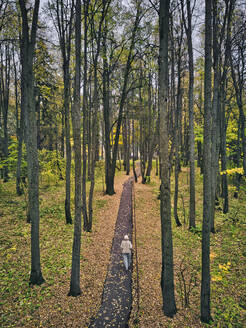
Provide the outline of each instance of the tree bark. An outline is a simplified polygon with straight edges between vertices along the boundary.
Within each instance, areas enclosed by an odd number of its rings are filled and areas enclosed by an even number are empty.
[[[189,229],[195,228],[195,151],[194,128],[194,96],[193,92],[194,86],[194,68],[193,57],[192,34],[192,14],[191,9],[190,0],[186,0],[187,8],[187,27],[185,23],[185,27],[187,38],[188,47],[189,65],[189,92],[188,90],[189,98],[189,151],[190,173],[190,203],[189,224]],[[184,13],[183,16],[184,19]]]
[[[63,1],[56,0],[55,11],[60,47],[62,56],[63,66],[63,73],[64,93],[63,106],[65,125],[65,135],[66,157],[66,179],[65,194],[66,192],[65,201],[65,208],[66,224],[72,224],[71,209],[70,210],[71,192],[71,155],[70,132],[70,65],[71,45],[72,27],[72,23],[74,12],[74,0],[71,1],[70,12],[65,10]],[[52,9],[50,8],[51,16],[52,14]]]
[[[81,0],[77,0],[76,3],[75,35],[75,53],[76,57],[75,70],[74,97],[74,102],[71,113],[72,114],[73,134],[74,142],[75,164],[75,206],[74,229],[73,245],[72,258],[72,264],[70,284],[70,290],[68,294],[70,296],[77,296],[81,294],[80,283],[80,259],[81,237],[81,125],[80,102],[80,85],[81,63]]]
[[[5,47],[5,65],[3,65],[4,69],[1,70],[1,83],[0,81],[2,92],[3,118],[3,130],[4,134],[3,143],[3,147],[4,159],[7,160],[8,158],[8,119],[9,103],[9,99],[10,77],[10,51],[8,43]],[[8,167],[8,163],[6,162],[3,169],[3,174],[4,182],[6,182],[9,180]],[[1,61],[4,62],[3,58],[1,58]],[[2,57],[2,53],[1,56]]]
[[[233,83],[236,94],[237,105],[239,110],[239,126],[241,138],[242,145],[243,159],[243,164],[244,176],[246,176],[246,148],[245,127],[245,116],[243,108],[243,89],[245,82],[244,73],[245,63],[245,59],[242,47],[242,45],[238,45],[238,61],[241,60],[234,66],[232,58],[232,54],[230,51],[231,74],[232,72]],[[237,75],[235,71],[235,70],[237,69]],[[240,67],[242,71],[241,73],[240,71]]]
[[[13,64],[14,68],[15,84],[15,92],[16,112],[16,132],[18,144],[17,149],[17,156],[16,177],[16,192],[19,196],[23,194],[23,189],[21,185],[21,169],[22,153],[23,137],[24,119],[23,112],[24,114],[23,106],[21,106],[20,111],[20,119],[19,116],[18,95],[18,88],[17,69],[15,59],[13,53]]]
[[[23,80],[23,92],[25,92],[24,100],[26,100],[25,107],[26,114],[25,117],[26,141],[27,151],[28,179],[28,191],[29,209],[31,221],[31,265],[30,284],[35,285],[41,285],[44,281],[41,270],[40,258],[39,235],[39,171],[38,162],[37,139],[37,126],[35,109],[34,90],[34,80],[33,65],[34,51],[36,39],[37,24],[38,22],[39,0],[35,0],[35,5],[33,13],[32,22],[31,34],[29,37],[29,29],[26,5],[24,0],[19,0],[20,7],[21,11],[22,21],[21,52],[22,73],[21,77]]]
[[[166,316],[173,317],[177,310],[175,302],[174,290],[173,263],[172,229],[171,226],[171,211],[170,188],[169,166],[168,143],[168,129],[167,125],[168,121],[168,41],[169,19],[169,0],[160,1],[159,20],[159,35],[160,39],[159,60],[159,95],[160,117],[160,150],[161,172],[161,184],[160,203],[161,221],[162,243],[162,267],[161,282],[163,302],[163,311]]]
[[[88,0],[84,2],[84,62],[83,95],[83,140],[82,144],[83,156],[83,161],[82,184],[82,209],[84,225],[84,231],[88,231],[89,227],[88,226],[87,200],[86,195],[86,187],[87,167],[87,147],[86,147],[88,140],[88,97],[87,76],[88,64],[87,51],[88,41],[87,43],[88,37],[88,25],[87,21],[88,17],[88,8],[89,4]]]
[[[201,322],[209,323],[211,319],[210,306],[210,233],[211,211],[211,135],[211,110],[212,112],[211,103],[211,75],[212,59],[211,55],[212,43],[212,9],[211,0],[205,0],[205,61],[204,84],[204,156],[203,154],[204,162],[203,187],[203,214],[202,237],[202,271],[201,294],[201,302],[200,306],[201,314]]]
[[[177,227],[181,226],[182,225],[179,219],[178,214],[177,208],[178,204],[179,182],[180,162],[180,154],[179,156],[180,148],[180,144],[181,136],[180,132],[181,128],[181,122],[180,118],[182,115],[182,98],[181,75],[182,71],[181,69],[182,51],[183,33],[183,29],[182,27],[180,39],[178,42],[177,67],[178,82],[177,85],[177,96],[175,116],[174,137],[174,141],[175,163],[175,180],[174,203],[174,216]]]
[[[70,99],[69,101],[70,95],[70,81],[69,64],[65,59],[63,69],[64,67],[64,100],[65,122],[65,133],[66,155],[66,171],[65,175],[66,179],[65,194],[66,192],[65,201],[65,209],[66,223],[68,224],[72,224],[71,209],[70,210],[71,194],[71,154],[70,133]]]

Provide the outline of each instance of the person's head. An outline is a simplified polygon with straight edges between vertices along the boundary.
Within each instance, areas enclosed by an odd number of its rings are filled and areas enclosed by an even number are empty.
[[[129,240],[129,239],[128,235],[125,235],[124,238],[124,240]]]

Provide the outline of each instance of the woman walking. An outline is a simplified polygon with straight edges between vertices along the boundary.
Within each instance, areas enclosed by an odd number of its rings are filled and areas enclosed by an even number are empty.
[[[129,239],[128,235],[125,235],[124,238],[121,243],[121,247],[123,258],[124,263],[126,270],[128,270],[130,266],[131,262],[131,258],[132,244],[130,240]]]

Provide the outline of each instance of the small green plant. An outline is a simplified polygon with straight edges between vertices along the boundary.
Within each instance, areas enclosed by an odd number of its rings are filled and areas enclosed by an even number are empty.
[[[1,160],[0,169],[1,169],[7,165],[9,173],[13,176],[17,175],[16,174],[17,165],[18,159],[18,141],[16,137],[11,135],[8,148],[8,158],[4,160]],[[21,169],[21,178],[24,180],[27,176],[27,168],[26,153],[26,149],[25,144],[23,144],[22,149]]]
[[[198,270],[194,265],[193,263],[192,267],[184,257],[183,259],[180,263],[177,270],[178,282],[178,292],[180,296],[182,304],[182,306],[186,308],[190,306],[190,297],[193,290],[197,287],[198,283]]]
[[[222,297],[220,302],[221,303],[216,306],[215,311],[214,320],[217,328],[218,327],[232,328],[234,327],[241,328],[245,327],[243,323],[240,319],[240,314],[241,310],[239,305],[237,304],[233,298],[229,297]]]

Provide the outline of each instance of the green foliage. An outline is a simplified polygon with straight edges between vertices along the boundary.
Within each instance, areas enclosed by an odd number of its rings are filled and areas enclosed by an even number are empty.
[[[216,306],[214,314],[214,317],[215,321],[221,322],[214,327],[232,328],[235,327],[239,328],[243,328],[244,326],[243,322],[240,322],[240,313],[242,309],[240,307],[235,301],[232,297],[221,297],[221,300],[219,306]]]
[[[230,213],[225,214],[221,213],[217,213],[216,221],[218,233],[214,235],[212,240],[211,263],[211,278],[212,294],[214,313],[214,323],[213,327],[244,327],[243,318],[245,315],[245,296],[244,291],[246,286],[245,275],[245,219],[246,211],[244,205],[245,197],[241,191],[239,199],[231,199],[231,208]]]
[[[56,184],[60,181],[58,180],[64,179],[65,173],[65,165],[64,160],[61,156],[57,151],[49,151],[45,149],[39,151],[39,159],[40,175],[40,179],[41,183],[44,183],[48,185],[48,186],[52,184]]]
[[[14,136],[13,135],[10,139],[8,149],[9,154],[7,159],[1,161],[0,165],[0,169],[4,167],[6,165],[8,166],[9,174],[10,174],[15,177],[16,173],[18,157],[18,141],[16,137]],[[21,171],[21,175],[22,177],[26,177],[27,175],[27,169],[26,152],[26,148],[24,143],[23,145],[22,152]]]
[[[203,143],[203,126],[198,124],[197,125],[195,121],[194,131],[195,135],[195,141],[199,141]]]
[[[105,164],[103,160],[99,160],[101,161],[96,162],[95,171],[95,179],[99,179],[97,180],[101,181],[102,187],[102,191],[104,194],[105,188],[104,182],[105,168]]]

